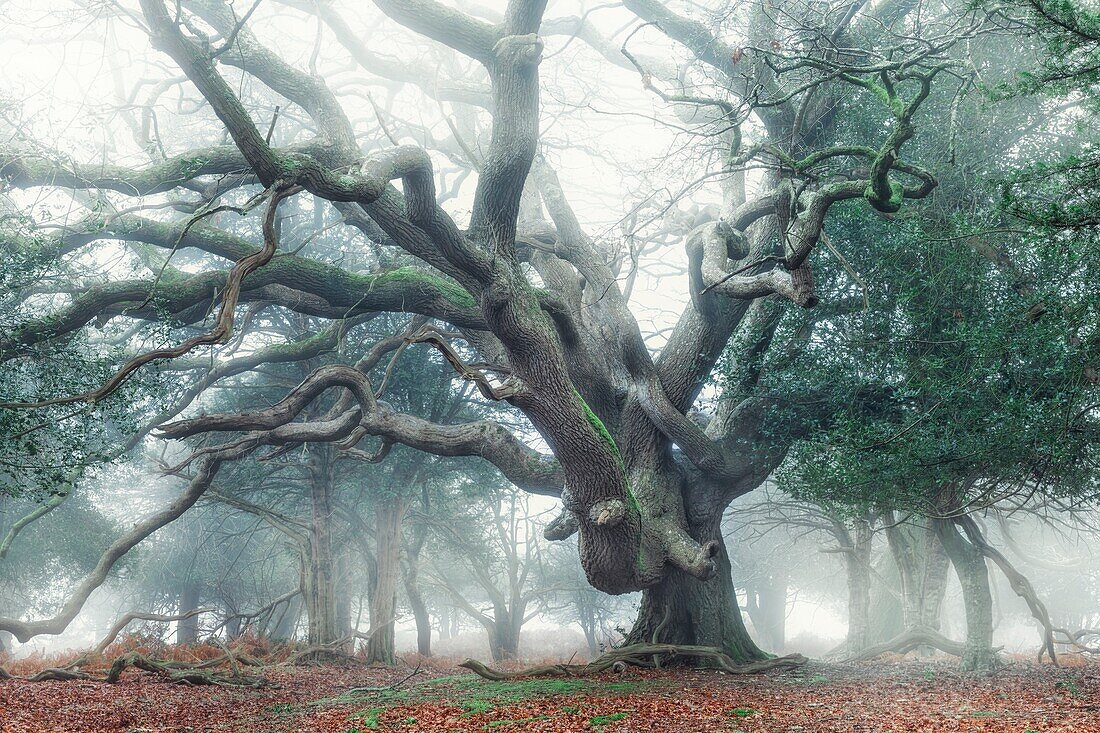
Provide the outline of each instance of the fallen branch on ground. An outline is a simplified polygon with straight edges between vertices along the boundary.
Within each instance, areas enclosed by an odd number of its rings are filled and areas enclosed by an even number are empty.
[[[149,672],[159,674],[174,682],[193,685],[213,685],[258,687],[267,683],[262,677],[242,676],[235,670],[233,674],[225,675],[201,671],[194,665],[183,663],[164,663],[153,660],[137,652],[128,652],[114,661],[104,681],[111,683],[117,682],[126,668],[133,667]]]
[[[48,668],[27,676],[13,675],[0,666],[0,680],[16,680],[32,682],[53,681],[101,681],[109,683],[117,683],[126,669],[132,667],[160,675],[173,682],[192,685],[212,685],[258,687],[266,684],[266,680],[261,677],[240,674],[240,664],[258,668],[267,664],[246,654],[231,651],[224,646],[226,653],[218,657],[196,663],[173,661],[158,661],[135,651],[130,651],[118,657],[111,663],[105,676],[100,678],[79,668],[91,664],[92,653],[87,653],[63,667]],[[207,671],[224,663],[228,663],[232,669],[230,675]]]

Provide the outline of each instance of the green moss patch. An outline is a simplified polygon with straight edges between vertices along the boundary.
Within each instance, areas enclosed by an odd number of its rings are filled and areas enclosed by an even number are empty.
[[[389,711],[426,703],[433,703],[459,708],[463,717],[473,717],[522,706],[527,703],[561,697],[611,696],[635,693],[652,687],[656,683],[652,680],[607,682],[587,679],[565,678],[522,679],[503,681],[488,681],[473,675],[456,675],[427,681],[404,689],[390,690],[352,690],[338,696],[318,701],[316,705],[348,705],[360,708],[348,715],[350,723],[363,731],[386,727],[381,718]],[[539,714],[528,717],[512,717],[486,721],[481,727],[486,730],[506,729],[510,726],[549,719],[551,715]],[[591,720],[607,720],[591,724],[599,727],[620,720],[627,713],[618,713],[607,716],[597,716]],[[559,708],[565,715],[580,711],[580,707],[566,704]]]

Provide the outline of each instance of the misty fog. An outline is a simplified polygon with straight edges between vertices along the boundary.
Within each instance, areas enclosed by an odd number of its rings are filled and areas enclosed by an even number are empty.
[[[1100,303],[1099,12],[1092,0],[981,2],[795,0],[582,2],[430,0],[0,0],[0,10],[0,584],[0,680],[146,679],[258,688],[291,667],[376,670],[354,689],[393,690],[466,663],[477,674],[597,675],[633,667],[795,675],[799,679],[940,669],[962,674],[1091,664],[1100,653],[1100,480]],[[586,725],[648,731],[623,711],[589,716]],[[388,697],[368,720],[400,721]]]

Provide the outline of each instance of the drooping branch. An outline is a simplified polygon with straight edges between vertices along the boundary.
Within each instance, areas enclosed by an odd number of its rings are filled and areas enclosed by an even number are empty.
[[[104,583],[115,564],[130,550],[152,534],[175,520],[196,503],[210,486],[223,460],[223,456],[212,456],[204,460],[185,491],[168,506],[138,522],[106,549],[93,569],[80,583],[53,618],[35,621],[25,621],[9,618],[0,618],[0,630],[12,633],[21,643],[25,643],[35,636],[42,634],[61,634],[81,610],[93,591]]]
[[[14,522],[0,542],[0,560],[4,559],[10,551],[18,535],[29,525],[45,516],[66,502],[71,496],[75,488],[72,480],[68,480],[57,493]]]
[[[886,653],[904,654],[921,647],[931,647],[953,656],[960,657],[964,655],[965,647],[963,643],[950,640],[934,629],[923,627],[915,627],[904,631],[900,634],[886,641],[865,648],[855,655],[851,657],[846,661],[856,661],[869,660]]]

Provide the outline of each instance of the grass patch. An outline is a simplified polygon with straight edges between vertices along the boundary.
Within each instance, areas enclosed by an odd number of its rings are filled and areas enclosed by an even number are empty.
[[[624,712],[621,712],[608,715],[596,716],[589,719],[589,724],[592,726],[603,726],[626,719],[628,717],[628,713]]]
[[[380,716],[389,708],[383,707],[375,707],[349,716],[349,720],[359,720],[362,726],[370,730],[378,729],[380,724]],[[359,729],[349,729],[349,733],[353,731],[359,733]]]
[[[491,713],[496,710],[518,705],[530,699],[584,695],[629,694],[652,686],[654,682],[649,680],[608,682],[573,678],[524,679],[501,681],[488,681],[473,675],[454,675],[430,680],[399,690],[350,690],[337,696],[317,701],[316,705],[362,705],[363,709],[348,716],[362,730],[377,730],[381,725],[380,718],[386,711],[400,706],[434,702],[457,706],[465,717],[470,717]],[[546,719],[548,715],[529,719],[491,721],[482,728],[489,729]],[[620,716],[597,716],[593,720],[609,719],[602,723],[589,721],[593,726],[605,725],[625,717],[623,712]],[[578,714],[580,707],[566,704],[561,707],[563,713]]]
[[[1055,683],[1055,687],[1064,690],[1072,697],[1079,697],[1081,690],[1077,680],[1071,678],[1065,680],[1059,681]]]
[[[740,718],[745,718],[750,717],[757,714],[757,711],[751,708],[745,708],[739,707],[730,711],[730,715]]]
[[[811,676],[791,676],[784,681],[785,684],[798,685],[811,685],[828,683],[829,679],[825,675],[819,674],[815,674]]]

